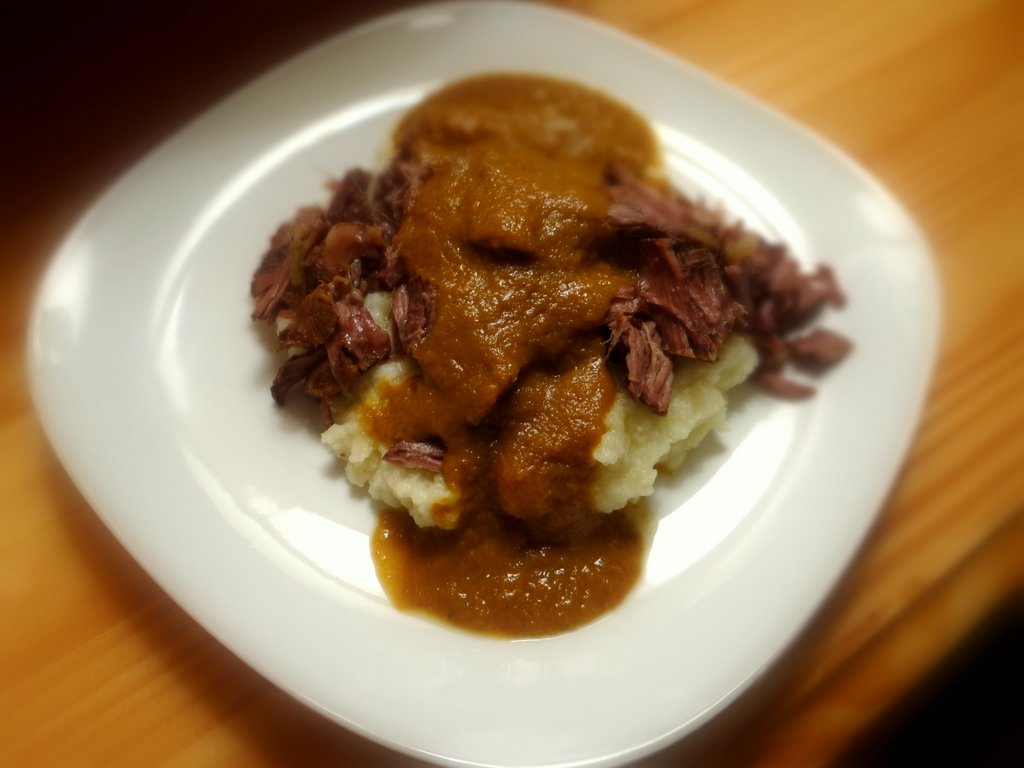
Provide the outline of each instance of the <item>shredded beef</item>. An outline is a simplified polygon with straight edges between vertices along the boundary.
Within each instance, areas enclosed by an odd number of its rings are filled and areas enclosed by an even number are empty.
[[[614,164],[607,170],[606,179],[611,200],[606,216],[608,224],[617,230],[635,236],[686,238],[698,244],[711,245],[720,245],[718,230],[723,226],[722,217],[717,213],[692,201],[678,193],[656,189],[644,183],[623,167]]]
[[[798,338],[789,338],[814,321],[825,306],[843,306],[845,299],[830,268],[822,266],[810,274],[802,273],[796,263],[782,246],[761,243],[747,258],[727,266],[725,270],[726,283],[745,311],[737,325],[738,329],[750,335],[759,354],[759,366],[755,380],[768,390],[783,397],[798,398],[814,395],[814,388],[787,378],[782,371],[792,362],[816,363],[819,367],[836,363],[850,351],[852,344],[846,339],[833,331],[817,330]]]
[[[399,257],[391,242],[398,221],[404,216],[426,174],[416,162],[393,163],[386,171],[387,179],[379,181],[362,169],[351,170],[335,184],[328,211],[318,207],[301,208],[293,219],[277,228],[249,287],[255,303],[252,319],[272,323],[280,317],[289,321],[277,332],[280,345],[298,351],[282,364],[272,386],[273,397],[280,404],[295,385],[304,382],[304,392],[317,399],[328,412],[330,400],[345,392],[357,376],[392,354],[389,333],[377,325],[362,302],[367,292],[392,289],[407,279]],[[427,315],[420,297],[413,306],[426,320],[415,333],[425,334],[431,315]],[[376,183],[377,193],[370,195]]]
[[[690,221],[690,208],[681,201],[660,193],[643,183],[620,166],[612,166],[608,172],[609,191],[611,199],[607,214],[607,221],[613,227],[656,236],[682,235]]]
[[[609,330],[609,352],[620,350],[624,354],[628,392],[660,414],[666,412],[671,397],[672,357],[686,357],[714,361],[743,309],[729,293],[722,274],[723,253],[709,234],[693,237],[692,232],[707,225],[708,215],[696,215],[686,198],[663,193],[640,182],[621,168],[612,167],[608,175],[610,204],[606,218],[611,230],[610,249],[614,258],[637,274],[636,290],[613,301],[606,320]]]
[[[344,393],[357,375],[390,356],[390,338],[386,331],[378,326],[357,295],[350,294],[338,302],[331,298],[329,285],[320,283],[315,290],[303,299],[287,327],[279,335],[282,344],[297,346],[303,350],[292,355],[281,366],[270,389],[276,402],[283,403],[289,391],[300,382],[305,382],[304,392],[324,403]]]
[[[407,156],[399,155],[394,158],[378,177],[374,195],[375,201],[396,226],[400,226],[429,172],[425,165]]]
[[[322,398],[336,396],[355,376],[390,356],[390,338],[386,331],[378,326],[358,296],[350,294],[338,302],[332,299],[329,286],[322,283],[303,299],[287,327],[278,335],[282,345],[299,347],[302,351],[288,358],[279,371],[272,388],[275,400],[283,402],[284,396],[295,384],[308,379],[305,391],[315,397]],[[322,380],[313,382],[314,371]],[[324,379],[329,372],[333,385]]]
[[[610,336],[607,345],[609,353],[618,347],[623,335],[635,316],[639,314],[644,305],[643,301],[640,297],[638,288],[634,286],[629,286],[613,299],[605,319],[605,325],[609,328]]]
[[[666,414],[670,403],[674,373],[673,363],[665,352],[655,323],[650,320],[639,320],[633,317],[622,331],[622,341],[626,350],[625,361],[627,376],[627,390],[634,398],[647,405],[660,415]]]
[[[715,253],[701,246],[694,246],[665,238],[639,240],[633,248],[637,253],[636,267],[638,275],[639,294],[645,302],[666,344],[665,351],[672,355],[690,357],[711,361],[717,359],[719,350],[731,331],[735,320],[742,310],[729,294],[723,281],[721,268]]]
[[[623,359],[628,393],[660,414],[667,412],[673,377],[673,358],[684,357],[713,361],[733,330],[749,334],[759,354],[755,380],[770,391],[785,397],[807,397],[814,389],[784,376],[786,366],[825,367],[845,357],[851,343],[837,333],[820,329],[802,333],[825,306],[841,306],[845,299],[830,268],[823,266],[804,274],[783,246],[769,244],[737,224],[727,224],[718,213],[671,190],[650,186],[620,167],[610,167],[606,178],[610,201],[606,219],[609,229],[605,252],[636,275],[636,282],[613,300],[606,317],[608,352]],[[329,412],[329,401],[347,390],[356,377],[392,354],[390,335],[376,324],[362,302],[368,291],[392,290],[397,352],[409,352],[429,334],[435,315],[436,289],[421,278],[407,274],[393,238],[429,174],[427,167],[399,153],[377,177],[362,169],[349,170],[335,185],[328,209],[305,207],[275,232],[250,283],[255,319],[271,323],[280,315],[289,321],[278,334],[281,345],[301,351],[283,363],[270,389],[279,404],[297,383]],[[404,447],[395,449],[398,457],[413,455],[422,462],[423,451],[410,453]]]
[[[825,329],[815,329],[806,335],[788,340],[787,344],[793,359],[804,363],[824,365],[830,365],[844,358],[849,352],[852,346],[850,341],[844,337],[832,331]]]
[[[360,372],[364,372],[378,362],[387,359],[391,350],[390,338],[386,331],[376,324],[367,308],[356,298],[350,295],[341,301],[335,302],[334,306],[336,313],[338,329],[330,346],[336,343],[344,353],[353,361]]]
[[[412,468],[423,469],[438,473],[442,471],[444,448],[433,443],[427,442],[413,442],[401,440],[395,442],[384,455],[384,460]]]
[[[631,235],[615,240],[616,257],[637,274],[636,290],[613,301],[606,320],[610,332],[609,350],[623,349],[625,358],[628,392],[663,415],[671,397],[672,357],[687,357],[714,361],[743,309],[731,296],[723,279],[721,254],[700,243],[672,234],[685,229],[666,220],[670,215],[685,214],[678,200],[658,197],[654,191],[637,183],[627,182],[628,193],[637,203],[631,206],[628,224],[621,209],[615,217],[616,202],[610,206],[608,220],[613,227],[625,225]]]
[[[378,272],[377,276],[382,287],[386,289],[393,290],[409,278],[400,258],[399,251],[397,247],[393,244],[389,244],[385,251],[385,255],[384,264]]]
[[[321,283],[309,294],[303,297],[292,316],[288,325],[279,334],[279,342],[283,347],[300,347],[309,349],[323,345],[334,332],[337,322],[333,298],[329,285]]]
[[[274,400],[279,404],[283,404],[289,391],[297,384],[305,380],[325,359],[325,350],[321,347],[316,349],[289,357],[279,369],[271,386],[271,393]]]
[[[754,374],[754,380],[766,390],[780,397],[796,399],[806,398],[815,394],[815,388],[811,386],[788,378],[775,371],[762,367]]]
[[[409,352],[427,336],[435,315],[436,293],[434,286],[419,277],[415,277],[406,284],[399,285],[393,292],[392,315],[394,320],[401,352]]]
[[[271,239],[270,249],[265,253],[258,268],[253,277],[250,288],[252,296],[258,301],[252,315],[253,319],[264,321],[273,320],[286,303],[286,293],[300,275],[295,270],[307,253],[326,232],[326,224],[322,210],[318,207],[307,207],[299,210],[293,220],[280,226]]]
[[[289,285],[289,264],[286,258],[288,252],[281,247],[267,252],[251,281],[251,293],[256,302],[251,319],[265,321],[273,319],[282,307],[284,294]]]
[[[318,364],[307,376],[303,388],[306,394],[315,399],[320,400],[322,405],[326,405],[330,400],[346,393],[347,380],[343,378],[339,379],[329,361],[330,352],[328,348],[328,359],[322,359]]]
[[[670,386],[650,350],[655,337],[665,358],[684,357],[713,360],[733,329],[750,335],[760,357],[755,380],[771,392],[787,397],[804,397],[814,393],[813,387],[786,378],[781,371],[792,362],[823,366],[837,362],[850,351],[850,342],[832,331],[817,330],[795,339],[788,338],[811,323],[826,305],[840,306],[846,301],[831,270],[823,265],[810,274],[803,273],[783,246],[769,244],[737,224],[727,225],[717,213],[676,193],[650,187],[620,167],[612,167],[607,176],[610,201],[606,219],[610,229],[609,249],[620,262],[637,272],[636,292],[613,301],[606,320],[609,331],[609,351],[624,351],[629,392],[661,413],[653,404],[670,396]],[[640,330],[652,322],[656,335]]]
[[[305,264],[308,273],[315,281],[329,283],[336,279],[341,279],[347,288],[363,293],[376,287],[375,275],[385,264],[387,243],[381,230],[377,227],[358,222],[339,222],[330,228],[323,240],[306,255]]]
[[[377,177],[362,169],[350,170],[337,184],[327,214],[327,220],[332,224],[343,222],[357,223],[376,228],[389,240],[400,225],[428,174],[428,167],[413,159],[399,154]]]
[[[373,177],[367,170],[356,168],[349,171],[336,183],[333,196],[327,210],[327,220],[331,225],[343,222],[353,222],[374,226],[380,224],[384,215],[372,205],[369,192]]]

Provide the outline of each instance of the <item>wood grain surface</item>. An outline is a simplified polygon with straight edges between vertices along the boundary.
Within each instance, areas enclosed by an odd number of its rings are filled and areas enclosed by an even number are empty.
[[[1024,589],[1024,11],[1024,2],[988,0],[886,2],[579,0],[556,3],[629,32],[716,75],[812,128],[851,155],[887,185],[917,219],[934,249],[943,289],[943,327],[939,360],[920,429],[877,523],[838,588],[792,647],[736,704],[692,737],[651,757],[643,765],[827,765],[936,667],[992,610]],[[183,3],[165,8],[93,3],[62,15],[33,9],[5,53],[4,194],[0,232],[4,252],[0,336],[0,765],[386,766],[412,763],[322,719],[264,681],[190,620],[118,545],[68,479],[45,441],[27,393],[24,337],[32,292],[51,252],[93,197],[165,136],[254,76],[304,47],[402,2],[355,8],[340,2]]]

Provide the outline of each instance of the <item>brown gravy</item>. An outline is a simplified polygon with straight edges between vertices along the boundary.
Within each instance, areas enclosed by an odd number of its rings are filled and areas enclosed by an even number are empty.
[[[593,449],[600,439],[616,387],[607,369],[601,325],[613,297],[636,278],[600,257],[594,246],[602,232],[609,199],[602,179],[612,161],[642,176],[656,160],[655,142],[645,121],[615,102],[589,89],[545,77],[487,76],[457,83],[428,98],[406,116],[394,133],[398,149],[423,161],[432,169],[394,239],[405,269],[437,288],[436,316],[429,334],[411,352],[423,373],[393,388],[380,407],[364,416],[366,428],[386,445],[398,440],[438,442],[445,447],[443,475],[460,492],[457,507],[433,510],[438,529],[419,529],[404,511],[383,514],[372,544],[380,579],[396,605],[432,614],[469,629],[505,635],[541,635],[566,630],[591,620],[620,602],[638,577],[642,553],[641,536],[625,514],[599,515],[592,506]]]
[[[382,515],[372,541],[379,579],[394,604],[403,609],[422,611],[469,630],[511,637],[542,636],[569,630],[595,619],[620,604],[639,576],[644,552],[636,525],[624,512],[607,515],[586,536],[557,544],[538,544],[515,519],[484,510],[463,527],[454,531],[419,528],[405,510],[388,510]]]

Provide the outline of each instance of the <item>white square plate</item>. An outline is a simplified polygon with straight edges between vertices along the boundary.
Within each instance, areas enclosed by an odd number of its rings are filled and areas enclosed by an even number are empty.
[[[823,600],[862,540],[902,460],[921,408],[938,337],[938,292],[927,246],[903,210],[864,172],[809,133],[683,64],[593,22],[540,6],[499,3],[457,3],[417,8],[347,32],[281,66],[228,99],[166,142],[111,188],[66,239],[43,281],[30,326],[30,367],[34,400],[55,450],[90,503],[141,564],[200,623],[267,678],[340,723],[393,748],[441,763],[515,766],[620,764],[691,731],[737,695],[784,649]],[[769,237],[785,240],[801,262],[830,262],[852,300],[826,323],[855,340],[855,354],[822,380],[818,397],[794,405],[749,390],[735,399],[729,431],[700,451],[682,474],[661,483],[651,504],[659,521],[642,581],[619,609],[576,632],[538,640],[510,641],[470,635],[395,611],[377,584],[368,544],[376,508],[347,484],[318,438],[315,416],[273,406],[268,391],[275,364],[250,320],[249,279],[274,227],[301,205],[326,201],[325,181],[354,165],[373,165],[398,115],[434,86],[474,72],[517,70],[555,74],[595,85],[650,117],[663,143],[670,174],[678,185],[721,204]]]

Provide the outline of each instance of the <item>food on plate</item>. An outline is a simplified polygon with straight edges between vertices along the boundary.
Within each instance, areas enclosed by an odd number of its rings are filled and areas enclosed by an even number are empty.
[[[251,282],[255,319],[272,323],[280,346],[288,352],[270,388],[279,404],[296,388],[320,401],[326,426],[322,441],[345,462],[347,477],[384,505],[372,544],[379,577],[392,601],[473,630],[513,636],[543,635],[572,628],[598,617],[622,600],[641,573],[643,548],[642,499],[653,492],[658,470],[675,470],[709,431],[724,425],[728,390],[751,377],[778,395],[803,398],[814,391],[783,373],[789,362],[828,366],[848,353],[848,341],[822,328],[792,338],[827,305],[844,299],[827,266],[805,275],[786,251],[672,189],[662,177],[657,142],[647,122],[619,102],[583,85],[541,76],[500,74],[460,80],[433,93],[403,117],[394,132],[394,154],[379,173],[353,168],[335,183],[329,205],[305,207],[277,230]]]

